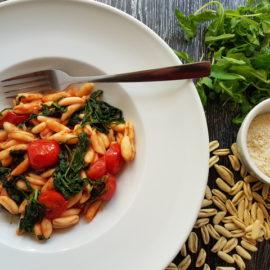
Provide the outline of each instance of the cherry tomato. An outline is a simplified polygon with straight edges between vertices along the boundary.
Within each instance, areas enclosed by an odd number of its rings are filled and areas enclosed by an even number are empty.
[[[61,193],[51,190],[50,191],[46,191],[42,193],[41,194],[39,197],[39,202],[45,204],[46,208],[46,217],[50,219],[53,219],[58,217],[66,210],[68,202]]]
[[[114,194],[116,190],[116,177],[110,174],[108,174],[107,183],[106,181],[106,186],[105,188],[107,189],[105,193],[100,197],[100,200],[105,200],[103,201],[111,199]]]
[[[104,176],[106,173],[107,172],[106,167],[105,157],[104,156],[100,158],[95,162],[93,163],[87,173],[89,178],[94,179],[98,179]]]
[[[15,125],[21,124],[22,123],[27,119],[29,118],[29,114],[18,114],[12,111],[9,111],[0,121],[0,127],[3,127],[3,123],[5,122],[9,122]]]
[[[35,140],[29,144],[27,151],[29,162],[31,167],[37,170],[45,169],[45,168],[49,167],[58,163],[59,161],[58,155],[59,155],[61,151],[58,142],[54,140]]]
[[[115,175],[116,174],[123,168],[124,164],[124,160],[121,154],[121,149],[119,144],[117,143],[113,144],[111,144],[111,145],[105,154],[105,159],[106,163],[107,171]]]

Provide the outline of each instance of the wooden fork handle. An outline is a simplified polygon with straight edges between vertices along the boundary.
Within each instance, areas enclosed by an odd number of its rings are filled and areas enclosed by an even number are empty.
[[[175,80],[186,79],[199,78],[204,77],[209,75],[211,71],[211,66],[210,62],[206,61],[204,62],[198,62],[194,63],[168,67],[155,69],[146,70],[134,72],[112,75],[107,75],[88,77],[77,77],[75,82],[83,82],[87,81],[96,82],[139,82],[162,81]]]

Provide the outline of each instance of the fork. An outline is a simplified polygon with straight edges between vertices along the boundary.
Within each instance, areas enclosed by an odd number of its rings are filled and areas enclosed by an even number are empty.
[[[113,75],[106,75],[82,77],[72,77],[60,70],[55,69],[47,70],[43,70],[9,78],[0,81],[0,87],[3,92],[2,96],[8,98],[16,96],[20,92],[40,92],[52,89],[55,91],[61,91],[65,89],[70,85],[75,83],[90,82],[120,82],[124,83],[131,82],[140,82],[161,81],[185,79],[199,78],[210,75],[211,66],[210,62],[204,61],[206,62],[199,62],[174,66],[145,70]]]

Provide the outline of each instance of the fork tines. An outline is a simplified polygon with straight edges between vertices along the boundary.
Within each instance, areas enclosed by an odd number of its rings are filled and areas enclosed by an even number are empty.
[[[1,92],[0,95],[3,96],[8,97],[15,96],[20,92],[33,92],[42,91],[46,90],[50,88],[50,81],[47,74],[44,72],[36,72],[32,73],[20,76],[16,76],[11,78],[2,80],[0,83]]]

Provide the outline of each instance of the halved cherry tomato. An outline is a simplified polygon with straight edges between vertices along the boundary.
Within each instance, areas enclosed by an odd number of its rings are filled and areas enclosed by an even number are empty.
[[[0,121],[0,127],[3,127],[3,123],[5,122],[9,122],[15,125],[17,125],[22,123],[27,119],[29,118],[29,114],[18,114],[12,111],[9,111]]]
[[[51,190],[50,191],[46,191],[42,193],[41,194],[39,197],[39,202],[45,204],[46,208],[46,217],[50,219],[53,219],[58,217],[66,210],[68,202],[61,193]]]
[[[111,144],[109,148],[106,152],[105,155],[105,159],[106,163],[107,171],[115,175],[116,174],[123,168],[124,164],[124,160],[121,154],[121,149],[119,144],[117,143],[113,143],[115,144]]]
[[[104,176],[106,173],[107,172],[106,167],[105,157],[104,156],[100,158],[90,166],[90,169],[89,169],[87,174],[89,178],[94,179],[98,179]]]
[[[29,160],[30,166],[35,169],[38,170],[44,169],[53,165],[57,164],[59,161],[58,155],[59,155],[61,151],[58,142],[54,140],[36,140],[32,142],[31,142],[28,147],[27,152]]]
[[[107,189],[105,193],[100,197],[100,200],[107,200],[111,199],[114,194],[116,190],[116,180],[115,176],[114,176],[110,174],[108,174],[107,183],[106,181],[106,186],[105,188]]]

